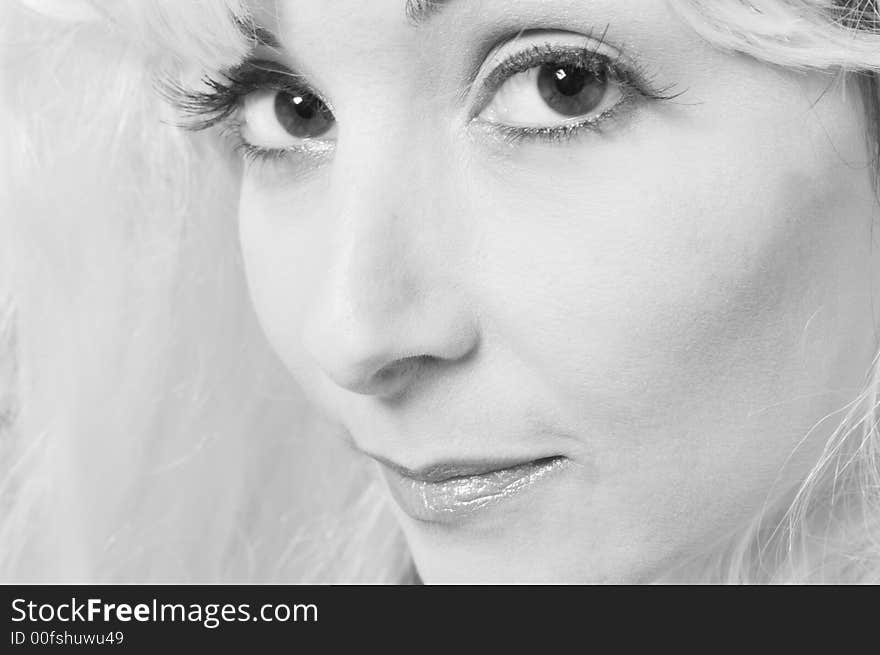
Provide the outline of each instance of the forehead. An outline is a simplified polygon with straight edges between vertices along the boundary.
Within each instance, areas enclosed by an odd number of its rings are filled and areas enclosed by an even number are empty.
[[[311,0],[254,0],[251,4],[257,23],[277,33],[284,45],[330,43],[352,47],[390,39],[416,46],[437,34],[451,38],[479,30],[519,26],[523,28],[570,28],[592,33],[610,27],[660,36],[677,22],[667,0],[352,0],[333,0],[329,2],[315,2]]]

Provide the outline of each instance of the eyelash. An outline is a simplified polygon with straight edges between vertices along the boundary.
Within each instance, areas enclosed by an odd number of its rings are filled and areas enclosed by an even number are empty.
[[[616,117],[635,99],[658,101],[676,99],[681,93],[670,93],[674,86],[657,87],[650,73],[635,63],[622,64],[620,55],[615,60],[598,52],[604,43],[601,37],[594,47],[562,47],[551,44],[535,44],[508,57],[490,72],[483,84],[482,97],[490,99],[508,78],[537,66],[549,63],[575,65],[605,76],[622,87],[624,97],[618,104],[591,118],[549,127],[533,127],[493,125],[492,130],[506,142],[513,143],[523,140],[566,141],[585,130],[596,131],[607,121]],[[311,151],[310,147],[266,148],[247,143],[241,135],[242,122],[235,117],[243,98],[252,92],[267,88],[290,93],[308,93],[318,98],[332,110],[321,95],[304,83],[291,84],[298,76],[275,62],[251,60],[219,77],[206,76],[202,81],[208,90],[194,91],[167,82],[161,91],[185,118],[182,128],[193,131],[200,131],[221,124],[221,132],[233,145],[233,149],[247,163],[269,163],[282,161],[287,155]]]
[[[173,83],[165,83],[161,91],[186,119],[182,127],[192,131],[200,131],[214,126],[231,118],[238,108],[242,99],[252,92],[266,88],[296,94],[306,93],[322,99],[320,95],[305,83],[293,84],[290,80],[300,77],[275,62],[259,60],[249,60],[233,70],[224,72],[221,77],[206,76],[201,80],[208,90],[203,91],[194,91]]]
[[[601,37],[594,47],[561,47],[550,44],[537,44],[520,51],[501,62],[488,76],[484,83],[485,89],[482,95],[490,97],[512,76],[543,64],[576,65],[597,74],[603,74],[610,80],[621,85],[624,96],[619,103],[594,117],[570,122],[550,127],[532,127],[495,125],[491,127],[506,141],[511,143],[536,139],[553,142],[566,141],[578,135],[584,130],[597,131],[607,121],[619,116],[628,104],[638,98],[653,101],[665,101],[677,99],[682,93],[671,93],[675,85],[658,86],[652,74],[642,67],[632,62],[625,65],[621,63],[622,55],[614,59],[598,52],[604,42]]]
[[[264,60],[247,60],[239,66],[223,73],[219,77],[205,76],[202,81],[207,90],[194,91],[179,84],[166,81],[160,84],[160,92],[177,110],[184,120],[178,126],[189,131],[200,131],[218,126],[220,135],[230,144],[231,149],[247,166],[268,165],[282,162],[288,155],[301,153],[311,150],[306,147],[272,148],[260,147],[247,142],[242,135],[243,122],[236,117],[243,98],[254,91],[269,89],[295,94],[307,93],[323,100],[320,95],[305,83],[293,84],[292,80],[299,79],[296,74],[275,62]]]

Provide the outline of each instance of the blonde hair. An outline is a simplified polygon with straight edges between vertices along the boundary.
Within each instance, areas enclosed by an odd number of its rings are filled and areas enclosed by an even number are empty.
[[[0,7],[4,183],[0,205],[0,576],[4,581],[317,582],[390,582],[407,580],[411,567],[400,533],[366,470],[329,434],[333,429],[312,412],[262,336],[248,301],[235,229],[238,172],[207,134],[183,134],[154,88],[156,78],[223,69],[248,54],[252,26],[245,0],[207,2],[89,0],[99,20],[57,20],[12,2]],[[772,504],[723,547],[691,563],[687,577],[707,581],[880,581],[880,439],[876,427],[880,376],[877,359],[868,364],[864,390],[839,412],[839,426],[791,504]],[[681,0],[675,8],[709,42],[777,65],[860,74],[875,124],[878,105],[876,75],[880,68],[880,15],[873,1],[784,0],[721,3]]]

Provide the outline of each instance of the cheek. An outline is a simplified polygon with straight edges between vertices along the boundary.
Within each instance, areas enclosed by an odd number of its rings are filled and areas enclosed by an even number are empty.
[[[724,355],[731,341],[747,339],[757,348],[779,328],[781,317],[797,309],[824,257],[813,245],[834,246],[822,215],[834,199],[802,194],[810,181],[779,175],[769,185],[758,170],[754,179],[740,179],[734,189],[722,170],[718,179],[708,179],[696,159],[667,177],[650,162],[642,168],[607,165],[579,189],[560,180],[559,189],[518,185],[516,192],[498,193],[505,203],[491,239],[498,251],[482,271],[485,303],[493,306],[489,314],[504,323],[503,333],[522,335],[536,351],[535,364],[558,374],[584,379],[585,387],[618,401],[637,390],[630,385],[634,379],[649,380],[662,373],[666,390],[679,372],[694,383],[688,363],[709,364]],[[624,170],[646,190],[634,189]],[[723,184],[727,186],[724,195],[713,191]],[[754,352],[754,359],[761,360],[766,353]],[[498,207],[477,210],[486,215]]]
[[[684,129],[638,129],[616,142],[589,138],[562,161],[557,149],[533,147],[499,170],[497,163],[475,167],[474,186],[497,191],[479,194],[473,214],[485,216],[483,242],[497,245],[480,270],[481,302],[495,322],[493,329],[553,391],[580,425],[587,457],[595,461],[607,483],[625,495],[641,496],[629,507],[698,483],[730,482],[730,493],[762,494],[800,438],[827,413],[846,401],[828,390],[856,388],[871,358],[868,231],[871,205],[867,173],[855,176],[845,160],[864,160],[863,132],[852,126],[832,144],[818,123],[814,133],[780,115],[746,116],[722,129],[700,130],[698,121]],[[632,484],[614,483],[632,477]]]
[[[312,204],[323,196],[321,179],[306,179],[294,184],[279,185],[274,179],[267,181],[255,175],[247,175],[243,183],[239,205],[239,230],[246,275],[254,308],[267,338],[285,365],[301,380],[307,363],[302,351],[302,327],[305,311],[323,281],[322,272],[327,268],[328,254],[323,248],[328,241],[327,223],[315,219],[323,209]]]

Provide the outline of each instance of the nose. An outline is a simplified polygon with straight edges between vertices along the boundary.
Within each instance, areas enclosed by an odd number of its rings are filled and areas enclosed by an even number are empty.
[[[338,386],[358,394],[393,397],[410,387],[415,380],[466,358],[475,350],[480,339],[476,319],[463,295],[451,262],[455,261],[454,239],[446,239],[426,200],[412,187],[402,187],[399,180],[378,180],[374,177],[355,184],[350,176],[334,192],[335,204],[326,272],[306,318],[303,335],[306,349],[324,373]],[[408,188],[405,198],[394,191]]]

